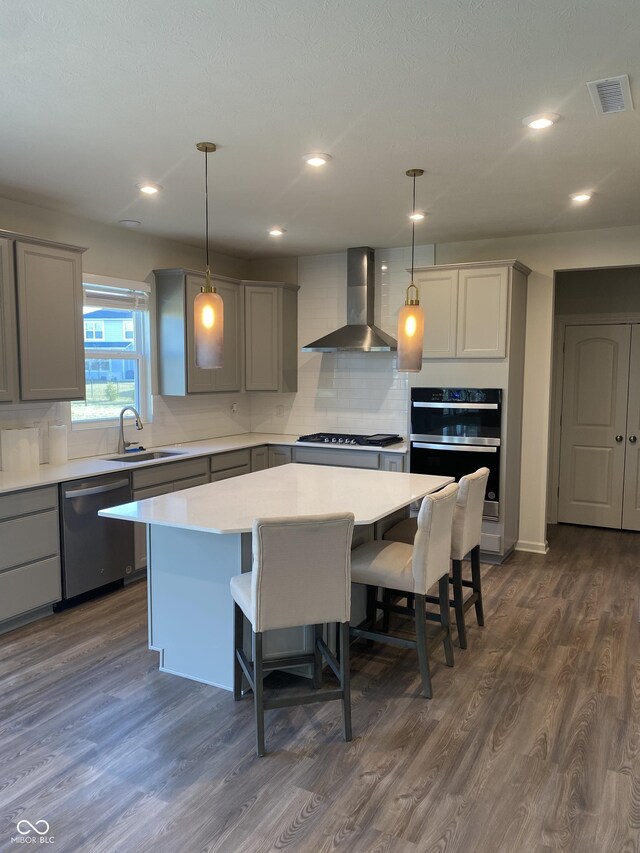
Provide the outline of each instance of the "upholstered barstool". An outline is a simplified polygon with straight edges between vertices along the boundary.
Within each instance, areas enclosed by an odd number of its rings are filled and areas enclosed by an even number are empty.
[[[442,640],[447,664],[453,666],[453,647],[451,642],[448,579],[453,516],[458,486],[452,483],[440,491],[424,498],[417,520],[417,529],[413,544],[379,540],[368,542],[354,549],[352,553],[352,581],[368,586],[368,614],[364,624],[350,629],[352,636],[417,650],[424,694],[429,699],[432,695],[429,661],[429,649]],[[416,640],[412,640],[376,630],[377,612],[381,607],[384,612],[397,612],[413,615],[415,619]],[[381,587],[385,590],[397,590],[414,596],[414,607],[403,607],[377,599],[377,590]],[[426,592],[437,580],[439,584],[439,615],[426,612]],[[427,636],[427,622],[430,618],[439,624],[434,635]]]
[[[450,582],[453,588],[453,599],[450,603],[455,612],[459,644],[462,649],[467,648],[465,613],[471,606],[475,606],[478,625],[483,626],[484,620],[480,566],[480,544],[483,508],[487,481],[490,473],[488,468],[483,467],[471,474],[463,476],[460,480],[453,521],[452,532],[451,555],[452,564]],[[412,544],[417,528],[416,519],[409,517],[385,532],[383,539]],[[468,555],[471,562],[471,581],[462,578],[462,562]],[[464,588],[472,588],[472,593],[465,599]]]
[[[350,556],[354,522],[353,513],[254,520],[252,534],[253,560],[251,572],[233,577],[229,584],[234,603],[234,700],[240,699],[243,670],[254,695],[257,753],[261,756],[265,754],[264,713],[266,709],[333,700],[342,700],[345,741],[351,740],[350,684],[349,679],[349,627],[351,592]],[[293,657],[263,659],[263,631],[314,625],[314,652]],[[269,670],[312,663],[314,668],[313,692],[273,698],[264,698],[263,675]],[[340,657],[339,663],[324,641],[322,628],[325,623],[339,623]],[[323,657],[341,683],[339,689],[321,690]],[[243,647],[243,613],[252,625],[252,660],[247,659]]]

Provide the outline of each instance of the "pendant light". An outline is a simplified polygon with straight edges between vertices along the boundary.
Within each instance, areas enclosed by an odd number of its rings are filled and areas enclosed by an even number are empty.
[[[197,150],[205,154],[205,234],[206,256],[206,277],[204,285],[194,301],[195,363],[197,367],[205,369],[221,368],[223,364],[223,301],[212,284],[209,260],[209,213],[208,190],[208,154],[216,151],[216,144],[209,142],[201,142],[196,145]]]
[[[416,194],[415,185],[416,178],[424,174],[424,169],[411,169],[406,172],[406,176],[413,178],[413,202],[411,219],[412,223],[411,268],[411,284],[407,287],[405,303],[399,312],[398,323],[397,370],[407,372],[420,372],[422,368],[422,356],[424,329],[424,310],[420,307],[418,288],[414,283],[415,217],[416,210],[415,201]]]

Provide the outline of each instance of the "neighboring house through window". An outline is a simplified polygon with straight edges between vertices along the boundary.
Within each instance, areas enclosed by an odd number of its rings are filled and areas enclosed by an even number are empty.
[[[117,419],[123,406],[133,405],[144,419],[148,419],[149,327],[149,284],[117,280],[85,274],[83,284],[86,400],[71,402],[71,420],[74,425],[100,425]]]

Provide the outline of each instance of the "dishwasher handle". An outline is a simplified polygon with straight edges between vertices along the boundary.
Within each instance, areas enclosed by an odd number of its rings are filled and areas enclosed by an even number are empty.
[[[128,479],[122,479],[108,484],[78,489],[64,490],[63,495],[65,499],[70,499],[106,493],[120,489],[129,486],[129,482]]]

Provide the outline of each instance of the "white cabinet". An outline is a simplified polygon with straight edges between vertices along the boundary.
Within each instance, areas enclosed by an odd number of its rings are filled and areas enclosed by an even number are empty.
[[[480,264],[452,265],[415,270],[414,280],[419,289],[420,300],[425,312],[425,330],[423,358],[468,359],[506,358],[508,345],[509,309],[510,288],[526,281],[529,269],[514,261]]]
[[[154,270],[156,289],[157,348],[159,394],[170,396],[183,396],[200,393],[231,392],[240,391],[242,383],[242,291],[237,280],[218,276],[213,278],[213,282],[224,303],[223,366],[218,369],[203,369],[195,366],[194,319],[193,307],[195,298],[205,283],[205,276],[201,272],[183,269]]]

